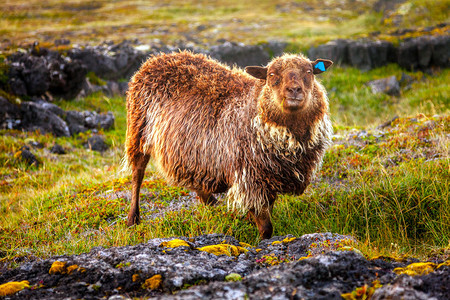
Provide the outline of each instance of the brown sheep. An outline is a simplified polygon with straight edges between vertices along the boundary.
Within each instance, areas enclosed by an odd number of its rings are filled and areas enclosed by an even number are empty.
[[[177,53],[163,54],[149,58],[131,80],[127,97],[127,127],[125,164],[132,169],[132,200],[127,222],[129,226],[139,223],[139,193],[146,166],[150,158],[169,183],[194,190],[202,203],[213,205],[218,200],[211,194],[227,192],[228,206],[248,212],[254,219],[262,238],[270,238],[272,234],[271,212],[277,195],[281,193],[302,194],[320,165],[325,151],[330,142],[332,128],[328,113],[328,101],[324,87],[316,80],[314,75],[325,71],[333,62],[320,59],[312,62],[302,55],[286,54],[271,61],[267,67],[247,67],[244,72],[238,68],[230,68],[204,55],[184,51]]]

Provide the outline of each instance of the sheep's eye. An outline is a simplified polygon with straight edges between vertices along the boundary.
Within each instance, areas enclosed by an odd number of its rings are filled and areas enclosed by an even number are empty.
[[[311,70],[307,70],[307,74],[308,72],[309,74],[313,72]]]
[[[273,73],[270,73],[269,76],[272,77],[276,74]]]

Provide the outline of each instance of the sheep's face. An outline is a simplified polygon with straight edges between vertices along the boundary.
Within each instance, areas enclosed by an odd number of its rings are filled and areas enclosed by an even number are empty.
[[[314,75],[321,73],[327,69],[332,63],[331,61],[322,59],[312,62],[302,56],[292,55],[285,55],[275,59],[266,67],[247,67],[246,72],[255,77],[266,81],[266,88],[271,94],[271,98],[283,111],[290,112],[294,112],[305,109],[311,104],[314,85]]]

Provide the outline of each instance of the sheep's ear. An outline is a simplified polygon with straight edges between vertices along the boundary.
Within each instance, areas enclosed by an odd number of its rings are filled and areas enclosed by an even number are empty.
[[[313,69],[313,73],[315,74],[319,74],[326,71],[333,63],[331,60],[321,59],[317,59],[312,63]]]
[[[245,71],[249,74],[256,78],[265,80],[267,77],[267,70],[269,70],[265,67],[253,66],[247,66],[246,68],[245,66]]]

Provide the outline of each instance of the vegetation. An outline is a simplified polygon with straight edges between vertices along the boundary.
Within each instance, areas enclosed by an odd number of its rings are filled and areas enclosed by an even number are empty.
[[[359,37],[375,31],[388,32],[397,28],[414,27],[424,27],[449,21],[449,0],[408,0],[389,13],[377,12],[372,9],[377,0],[357,0],[329,1],[314,0],[290,1],[251,0],[247,1],[231,0],[221,1],[175,0],[163,2],[159,1],[130,1],[120,0],[112,2],[84,0],[73,2],[61,0],[48,0],[43,6],[39,0],[19,0],[5,2],[0,9],[1,16],[0,31],[4,42],[8,40],[15,46],[36,41],[52,43],[56,39],[68,39],[83,42],[99,43],[106,39],[119,42],[125,39],[132,40],[136,38],[144,42],[156,39],[166,43],[182,40],[203,43],[210,43],[222,39],[252,43],[252,44],[273,39],[283,39],[290,43],[306,46],[341,37]]]
[[[320,76],[329,93],[331,111],[335,132],[334,144],[327,153],[318,178],[300,198],[283,194],[275,205],[274,214],[275,235],[293,234],[297,236],[307,233],[328,231],[353,235],[359,240],[356,247],[369,257],[378,255],[395,256],[410,255],[424,258],[430,255],[448,257],[450,249],[450,150],[449,71],[443,70],[430,75],[419,72],[406,72],[393,64],[367,72],[362,72],[356,69],[335,67]],[[242,242],[256,245],[259,241],[257,230],[246,217],[227,210],[226,206],[207,207],[197,203],[190,191],[169,185],[150,167],[147,172],[142,191],[142,223],[136,227],[126,228],[126,217],[129,205],[130,175],[120,172],[126,122],[124,97],[108,97],[100,92],[86,98],[58,103],[63,109],[113,111],[116,118],[115,129],[103,133],[111,146],[110,150],[100,153],[87,150],[82,145],[93,132],[86,132],[73,137],[56,137],[35,132],[0,131],[0,261],[13,265],[27,258],[87,252],[94,246],[120,246],[144,242],[151,238],[173,236],[192,236],[209,233],[223,233],[232,235]],[[108,37],[117,41],[128,38],[175,40],[184,32],[191,33],[201,41],[222,38],[253,43],[281,37],[293,43],[307,45],[331,38],[363,35],[373,30],[386,30],[389,17],[373,12],[362,13],[375,1],[358,2],[358,9],[349,1],[327,4],[314,0],[297,2],[249,1],[245,2],[230,0],[218,3],[190,1],[173,1],[169,4],[127,1],[80,1],[75,3],[53,0],[41,5],[34,0],[25,2],[20,0],[3,5],[0,27],[3,36],[26,42],[35,39],[44,40],[67,37],[68,32],[79,41],[88,40],[95,43]],[[437,7],[448,7],[448,1],[421,1],[411,0],[402,5],[411,5],[400,26],[427,26],[448,20],[444,10],[437,9],[432,19],[420,7],[432,12]],[[400,97],[372,93],[365,82],[392,75],[401,78],[402,74],[410,75],[414,81],[409,87],[405,82]],[[29,166],[17,154],[24,144],[30,145],[31,150],[42,163],[39,167]],[[49,150],[57,142],[68,151],[63,155],[52,154]],[[375,129],[395,116],[400,116],[384,128]],[[90,79],[103,82],[92,73]]]

